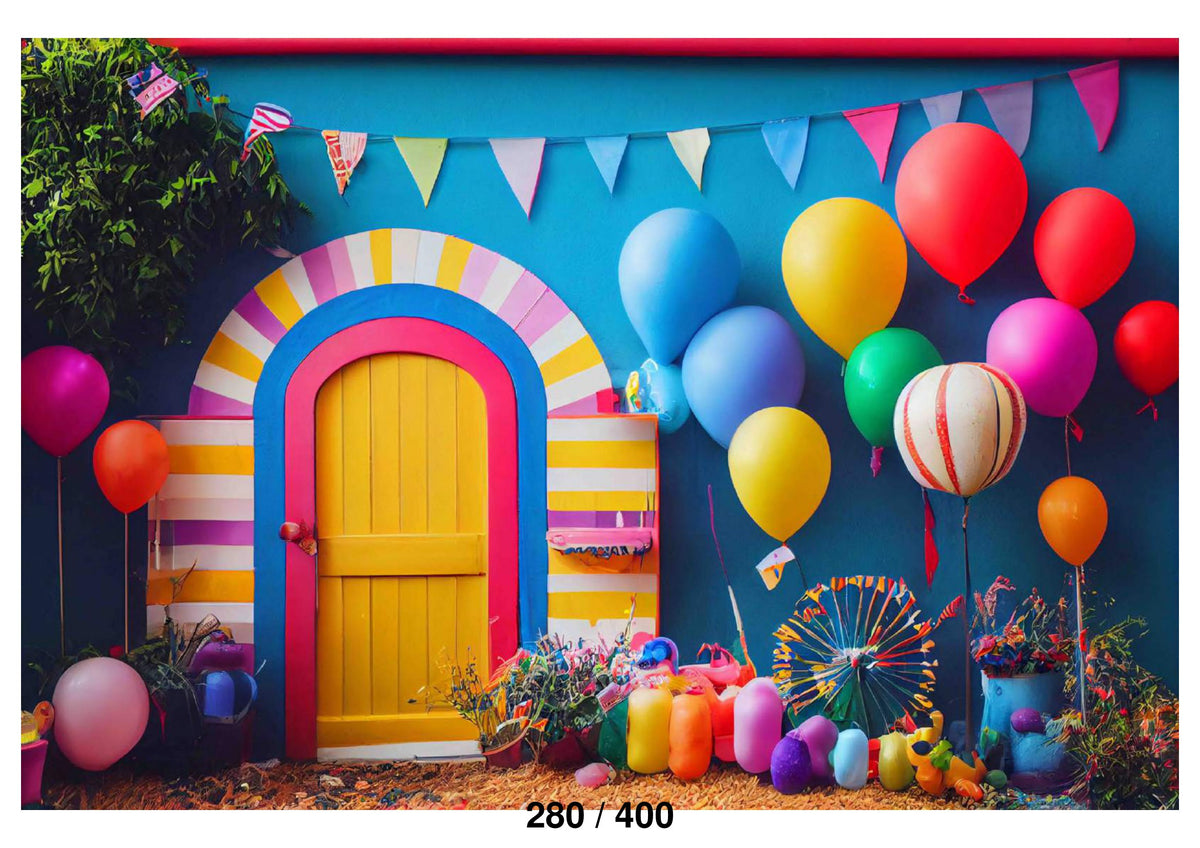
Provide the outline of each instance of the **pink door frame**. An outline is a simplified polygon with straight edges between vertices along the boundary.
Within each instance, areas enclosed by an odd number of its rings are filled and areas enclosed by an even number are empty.
[[[486,402],[488,425],[488,566],[489,668],[494,669],[500,660],[514,654],[518,643],[517,420],[514,385],[503,363],[479,341],[457,329],[427,319],[395,317],[366,321],[333,335],[314,349],[296,369],[287,386],[285,402],[285,513],[287,520],[315,524],[315,405],[319,389],[331,375],[350,362],[379,353],[420,353],[450,361],[471,374],[481,387]],[[316,561],[295,545],[287,546],[285,590],[285,708],[286,754],[291,759],[310,759],[316,757]]]

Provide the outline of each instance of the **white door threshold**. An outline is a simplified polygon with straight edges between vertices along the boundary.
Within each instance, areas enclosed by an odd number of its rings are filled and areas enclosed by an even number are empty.
[[[445,761],[482,761],[483,757],[478,741],[421,742],[318,748],[317,753],[317,761],[368,760],[408,761],[415,760],[434,762]]]

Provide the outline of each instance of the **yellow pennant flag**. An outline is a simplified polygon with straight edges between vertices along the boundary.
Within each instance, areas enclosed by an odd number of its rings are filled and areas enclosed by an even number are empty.
[[[447,144],[447,138],[428,138],[394,137],[394,141],[410,172],[422,196],[425,206],[428,206],[431,195],[440,172]]]
[[[709,134],[707,128],[697,128],[667,133],[668,138],[677,156],[697,186],[702,191],[702,178],[705,160],[710,144]]]

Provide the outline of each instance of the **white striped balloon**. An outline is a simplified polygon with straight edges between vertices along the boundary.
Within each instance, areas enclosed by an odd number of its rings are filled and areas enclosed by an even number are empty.
[[[921,486],[968,498],[999,481],[1009,472],[1018,454],[1026,428],[1027,414],[1024,399],[1014,380],[1003,371],[986,363],[958,363],[931,368],[915,376],[900,394],[894,413],[894,433],[901,454],[910,474]]]

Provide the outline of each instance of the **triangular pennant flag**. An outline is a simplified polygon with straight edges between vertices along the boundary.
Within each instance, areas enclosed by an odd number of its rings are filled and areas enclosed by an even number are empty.
[[[262,102],[255,106],[244,134],[243,149],[241,160],[245,161],[249,154],[251,148],[259,137],[267,133],[280,132],[289,128],[292,124],[292,117],[289,111],[273,104]]]
[[[611,194],[614,190],[615,182],[628,142],[628,135],[591,137],[585,139],[585,143]]]
[[[759,562],[756,568],[768,590],[773,590],[779,583],[783,574],[784,567],[787,563],[795,560],[795,555],[785,544],[772,551]]]
[[[805,117],[767,122],[762,125],[762,133],[767,147],[772,157],[790,186],[794,189],[804,160],[809,130],[810,119]]]
[[[958,91],[950,93],[920,99],[931,128],[935,128],[943,124],[957,122],[961,107],[962,92]]]
[[[1119,60],[1113,60],[1108,62],[1070,71],[1069,74],[1092,125],[1097,141],[1099,151],[1103,151],[1112,129],[1118,109],[1119,97]]]
[[[983,99],[999,133],[1008,141],[1018,156],[1022,156],[1029,140],[1032,113],[1033,91],[1033,82],[1028,80],[1019,82],[977,89]]]
[[[702,190],[702,179],[705,160],[710,143],[708,129],[703,127],[667,133],[668,138],[677,156],[699,189]]]
[[[512,191],[529,218],[539,180],[545,142],[545,138],[502,138],[489,140],[494,155]]]
[[[126,79],[134,97],[141,107],[140,115],[142,119],[181,87],[180,83],[162,70],[156,63],[152,63],[148,68]]]
[[[876,163],[881,183],[885,175],[888,156],[894,133],[899,111],[899,103],[850,111],[842,113],[854,128],[868,149]]]
[[[339,193],[343,195],[355,168],[364,154],[367,137],[365,133],[330,130],[324,130],[321,135],[325,141],[329,158]]]
[[[448,141],[446,138],[428,138],[394,137],[393,140],[415,181],[427,208],[433,190],[439,175]]]

